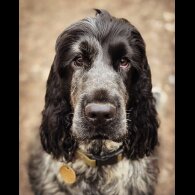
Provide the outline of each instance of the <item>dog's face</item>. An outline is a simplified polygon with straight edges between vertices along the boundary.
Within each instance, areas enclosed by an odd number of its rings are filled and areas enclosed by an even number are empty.
[[[105,11],[97,10],[97,15],[93,18],[87,18],[67,28],[59,37],[56,44],[56,56],[49,76],[46,97],[46,102],[45,111],[43,111],[43,118],[41,135],[43,145],[46,151],[51,152],[56,155],[64,152],[68,147],[68,153],[71,153],[73,148],[79,147],[89,153],[102,154],[118,149],[122,144],[127,150],[135,150],[131,154],[140,148],[136,149],[135,141],[140,142],[144,139],[142,135],[147,136],[149,144],[146,139],[143,144],[147,149],[143,149],[142,156],[150,146],[148,144],[156,145],[157,139],[154,132],[155,141],[151,141],[149,130],[155,132],[157,128],[156,114],[152,99],[145,104],[146,99],[152,98],[151,87],[150,72],[145,53],[145,44],[140,34],[134,26],[124,19],[117,19],[111,16]],[[145,124],[146,133],[142,130],[141,135],[136,137],[136,131]],[[139,106],[142,105],[143,111],[148,118],[144,121]],[[56,117],[52,116],[49,122],[48,113],[52,115],[51,103]],[[53,145],[49,142],[56,142],[53,140],[59,140],[54,149],[52,149]],[[52,133],[49,132],[49,126],[53,127]],[[69,140],[69,145],[65,144],[67,137]],[[67,124],[67,114],[70,121]],[[141,75],[141,71],[146,74]],[[55,126],[58,128],[54,132]]]
[[[126,43],[127,43],[126,37],[121,36],[117,36],[118,40],[115,39],[111,33],[108,40],[103,43],[94,36],[83,36],[73,44],[71,50],[73,58],[71,61],[70,67],[73,71],[71,86],[71,104],[74,112],[73,121],[71,129],[73,135],[78,141],[84,145],[87,143],[91,144],[91,152],[105,152],[101,150],[108,150],[108,147],[104,147],[106,143],[113,143],[109,141],[121,142],[124,140],[127,134],[126,106],[128,98],[128,95],[125,83],[125,79],[131,68],[129,56],[131,55],[130,48]],[[98,32],[98,29],[92,29]]]

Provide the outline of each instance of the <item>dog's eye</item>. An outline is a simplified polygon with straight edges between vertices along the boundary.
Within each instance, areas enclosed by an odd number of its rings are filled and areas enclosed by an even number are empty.
[[[83,56],[79,56],[75,58],[73,62],[74,65],[77,66],[83,66],[84,65],[84,61],[82,57]]]
[[[124,57],[120,59],[119,64],[120,68],[124,68],[122,69],[127,68],[130,66],[130,62],[128,58]]]

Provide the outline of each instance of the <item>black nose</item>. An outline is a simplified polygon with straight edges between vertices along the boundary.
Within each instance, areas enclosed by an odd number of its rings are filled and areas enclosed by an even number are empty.
[[[88,104],[85,108],[85,114],[88,120],[89,120],[93,122],[104,122],[109,121],[109,120],[114,118],[116,114],[116,107],[114,105],[106,103],[105,104],[103,103],[92,103]]]

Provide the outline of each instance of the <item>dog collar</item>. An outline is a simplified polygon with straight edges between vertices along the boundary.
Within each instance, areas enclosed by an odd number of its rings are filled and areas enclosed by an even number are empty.
[[[94,167],[106,165],[111,165],[116,163],[122,160],[123,158],[123,153],[122,155],[123,149],[123,147],[120,147],[119,149],[106,155],[99,157],[101,156],[91,155],[90,156],[90,157],[81,150],[79,149],[77,149],[76,153],[76,157],[83,160],[88,166]]]
[[[93,155],[90,159],[89,155],[85,154],[82,150],[78,149],[75,154],[76,158],[82,159],[87,165],[91,167],[95,167],[105,165],[111,165],[116,163],[123,159],[123,153],[122,155],[123,149],[123,147],[120,147],[119,149],[106,155],[99,157],[101,156],[97,156]],[[61,177],[66,184],[72,184],[76,182],[76,174],[74,170],[69,165],[65,164],[64,164],[60,167],[59,172],[61,176]]]

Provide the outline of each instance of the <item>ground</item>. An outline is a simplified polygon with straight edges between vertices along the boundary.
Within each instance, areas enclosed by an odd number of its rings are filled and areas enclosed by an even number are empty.
[[[44,104],[45,86],[48,75],[53,59],[55,42],[58,35],[68,26],[72,23],[87,16],[95,15],[91,8],[102,8],[108,10],[113,15],[117,17],[122,17],[128,19],[132,24],[136,26],[141,33],[146,43],[147,54],[149,63],[151,67],[152,75],[153,85],[158,87],[161,91],[161,105],[159,109],[159,117],[161,122],[161,126],[159,130],[159,134],[160,144],[159,149],[160,174],[157,188],[156,195],[175,195],[175,176],[174,178],[175,168],[174,147],[175,141],[174,137],[175,133],[175,114],[174,110],[175,106],[175,79],[174,42],[174,0],[119,0],[121,1],[113,0],[87,0],[83,1],[75,0],[20,0],[20,54],[19,58],[20,62],[20,118],[19,117],[20,126],[20,195],[32,195],[28,181],[26,166],[28,160],[30,148],[30,144],[38,132],[38,128],[40,124],[41,116],[41,112]]]

